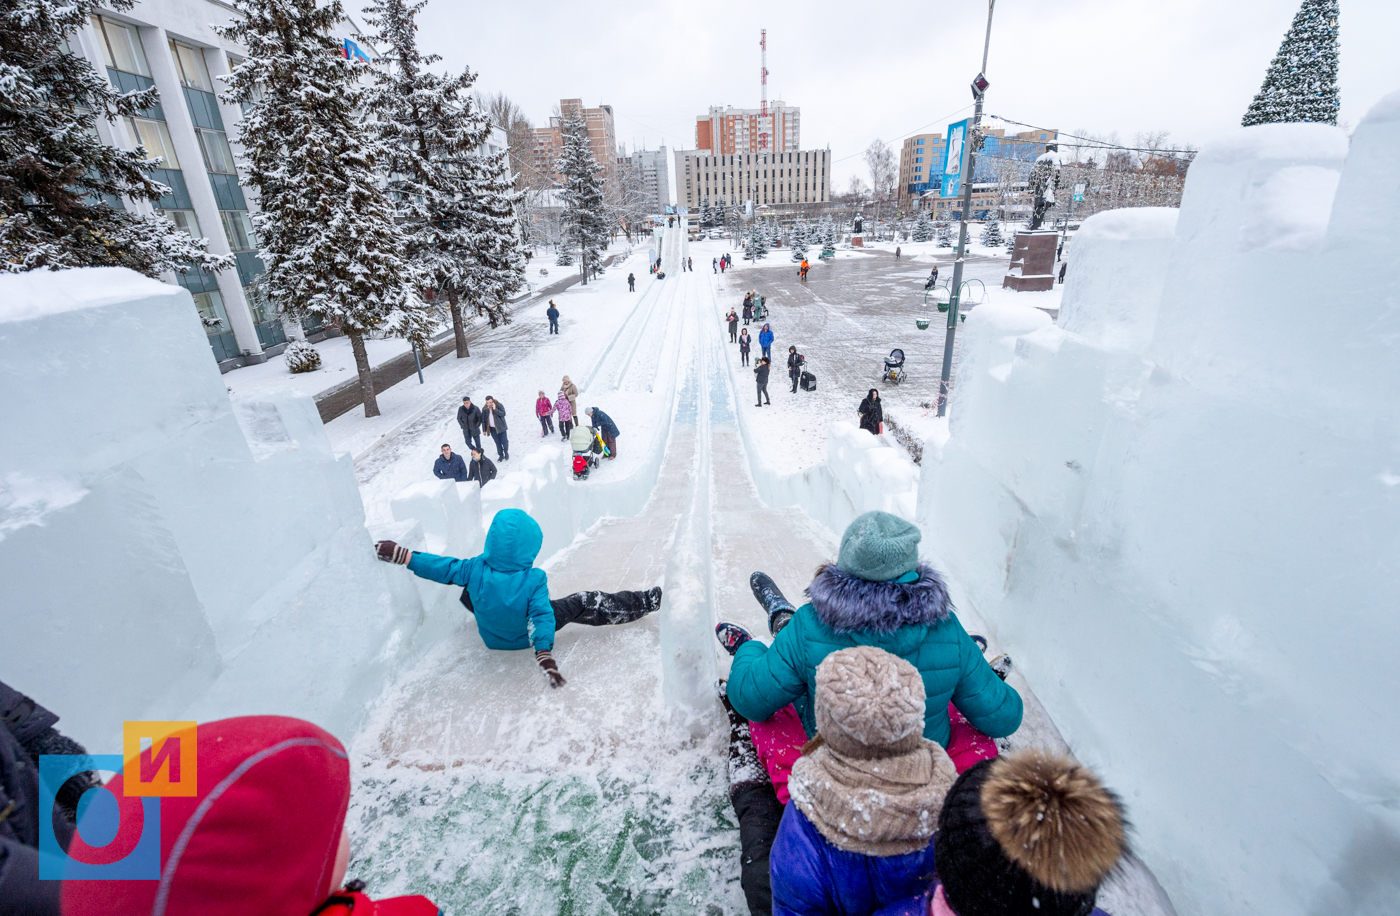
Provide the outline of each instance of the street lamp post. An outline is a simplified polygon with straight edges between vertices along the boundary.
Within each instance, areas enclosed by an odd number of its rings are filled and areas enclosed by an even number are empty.
[[[995,0],[990,0],[982,66],[978,80],[982,85],[974,83],[975,109],[971,128],[964,146],[965,160],[961,168],[964,183],[958,247],[950,289],[949,313],[937,406],[937,416],[942,417],[946,415],[956,331],[959,318],[960,294],[968,234],[968,224],[973,195],[975,152],[986,87],[985,78]]]

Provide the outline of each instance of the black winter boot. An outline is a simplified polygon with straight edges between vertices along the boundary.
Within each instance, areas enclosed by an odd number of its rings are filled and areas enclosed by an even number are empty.
[[[754,596],[767,613],[770,632],[776,636],[792,617],[796,609],[785,597],[770,577],[762,571],[756,571],[751,576],[750,583]]]

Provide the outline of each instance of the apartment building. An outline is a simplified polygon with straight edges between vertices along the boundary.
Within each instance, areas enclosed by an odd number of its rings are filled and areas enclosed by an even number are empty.
[[[613,109],[608,105],[600,105],[595,108],[585,108],[581,99],[561,99],[560,106],[561,116],[550,117],[550,126],[535,128],[533,154],[535,173],[541,181],[558,185],[563,179],[555,170],[555,164],[563,149],[562,128],[564,120],[575,110],[581,111],[587,127],[589,146],[603,173],[605,184],[611,186],[616,183],[618,158]]]
[[[942,134],[916,134],[904,140],[900,151],[898,198],[898,208],[906,212],[921,209],[927,192],[941,190],[945,148]],[[1029,170],[1030,165],[1049,145],[1057,142],[1058,130],[1033,130],[1007,135],[1004,128],[983,127],[984,142],[975,162],[974,182],[992,182],[1003,176],[1008,159],[1018,163],[1012,171],[1018,175]]]
[[[171,190],[155,204],[116,198],[107,203],[136,212],[156,212],[192,234],[208,238],[211,252],[235,256],[237,268],[215,274],[199,269],[163,278],[189,289],[201,315],[218,323],[206,329],[215,359],[223,370],[264,361],[287,345],[287,329],[273,306],[254,295],[253,282],[263,272],[250,217],[256,205],[239,181],[234,128],[242,116],[241,107],[221,101],[219,77],[228,74],[245,50],[215,34],[213,26],[230,24],[237,13],[219,0],[144,0],[128,12],[101,11],[67,41],[70,50],[85,57],[120,92],[156,87],[161,98],[155,106],[117,122],[97,121],[97,131],[104,142],[126,150],[142,146],[150,156],[165,160],[152,176]],[[343,55],[368,62],[370,51],[353,22],[342,20],[336,31]],[[314,335],[328,331],[318,323],[307,322],[302,331]]]
[[[676,152],[677,176],[677,195],[680,204],[691,210],[707,205],[741,206],[750,199],[756,206],[830,202],[831,154],[829,150],[798,150],[768,154],[742,153],[717,155],[702,149]]]
[[[619,157],[617,161],[620,168],[633,171],[637,176],[644,192],[647,196],[655,213],[663,213],[670,204],[669,181],[669,155],[666,147],[662,146],[658,151],[642,150],[635,150],[630,156]]]
[[[696,149],[718,156],[742,154],[759,154],[766,151],[761,145],[763,133],[767,134],[767,152],[796,152],[800,150],[800,108],[779,100],[770,104],[766,118],[760,109],[739,109],[722,106],[711,106],[707,115],[696,116]]]

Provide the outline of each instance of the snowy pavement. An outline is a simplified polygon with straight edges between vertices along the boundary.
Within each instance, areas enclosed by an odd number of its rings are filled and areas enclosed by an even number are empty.
[[[708,271],[639,278],[638,294],[626,294],[625,269],[557,298],[566,318],[586,309],[589,317],[553,338],[533,331],[484,357],[468,383],[474,396],[494,392],[511,408],[512,460],[541,445],[529,407],[544,365],[550,380],[568,370],[581,388],[581,405],[597,401],[622,427],[617,462],[606,462],[583,487],[640,476],[649,437],[667,436],[659,477],[640,515],[605,519],[544,563],[555,596],[586,588],[643,588],[663,582],[668,593],[661,613],[624,627],[561,629],[554,652],[570,684],[560,691],[547,690],[528,652],[493,652],[482,647],[469,616],[392,689],[353,747],[357,784],[352,806],[353,872],[386,893],[426,892],[450,913],[745,913],[738,881],[738,835],[726,794],[724,721],[712,687],[728,665],[711,634],[715,620],[731,618],[762,634],[764,617],[747,589],[750,572],[764,568],[796,600],[818,564],[834,556],[838,536],[797,509],[766,506],[754,488],[753,463],[809,466],[824,456],[814,437],[773,422],[784,409],[749,406],[752,386],[718,319],[738,285],[764,279],[775,314],[809,329],[806,351],[820,354],[848,390],[864,364],[841,317],[816,312],[855,308],[864,285],[895,290],[900,280],[857,265],[893,259],[861,253],[795,291],[762,267],[719,278]],[[405,485],[425,478],[439,441],[456,441],[454,392],[359,463],[359,477],[370,522],[386,518],[387,499]],[[1130,868],[1101,901],[1115,915],[1162,912],[1150,877]],[[1064,746],[1020,675],[1012,681],[1027,699],[1026,723],[1006,745]],[[699,268],[712,256],[701,242],[690,253]],[[893,329],[871,328],[862,347]],[[774,378],[775,405],[789,395]],[[964,615],[969,630],[984,629],[980,620]],[[876,302],[857,325],[881,313]],[[832,399],[829,387],[807,403]]]

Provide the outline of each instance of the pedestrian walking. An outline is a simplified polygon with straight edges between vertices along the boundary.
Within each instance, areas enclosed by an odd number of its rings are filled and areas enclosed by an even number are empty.
[[[771,406],[771,399],[768,394],[767,386],[769,381],[770,361],[766,358],[761,358],[755,368],[755,374],[757,390],[757,406],[763,406],[765,399]]]
[[[802,283],[806,283],[809,268],[809,264],[805,257],[804,257],[800,265],[800,279]]]
[[[728,325],[729,334],[730,338],[730,342],[737,342],[737,338],[739,322],[738,314],[731,308],[726,318]]]
[[[492,397],[488,395],[483,404],[483,418],[482,427],[491,437],[497,448],[499,461],[505,461],[509,459],[508,451],[509,447],[505,409]]]
[[[763,359],[771,360],[771,347],[774,339],[774,335],[769,324],[765,323],[762,328],[759,334],[759,343],[761,347]]]
[[[562,390],[556,396],[555,405],[559,422],[559,429],[562,439],[568,440],[574,424],[574,417],[572,405]]]
[[[1058,284],[1064,284],[1067,267],[1067,261],[1061,263],[1061,265],[1058,276]]]
[[[560,313],[553,300],[549,300],[549,307],[546,313],[549,323],[549,334],[553,334],[557,335],[559,331],[558,321]]]
[[[581,417],[578,409],[577,401],[579,392],[577,387],[571,380],[569,376],[565,375],[562,379],[561,386],[561,391],[569,402],[571,415],[575,422],[581,421]]]
[[[939,272],[937,266],[934,266],[931,272],[930,276],[926,282],[925,289],[930,290],[936,286]]]
[[[687,268],[693,273],[693,260],[688,256],[686,260],[687,262]]]
[[[901,248],[897,246],[895,253],[895,256],[897,260],[901,258]]]
[[[541,438],[555,432],[553,421],[554,404],[544,391],[539,390],[536,405],[536,414],[542,428]]]
[[[449,444],[444,443],[441,447],[441,455],[435,461],[433,469],[434,476],[440,479],[449,479],[461,482],[468,479],[468,468],[460,455],[454,454]]]
[[[627,280],[629,288],[629,292],[635,292],[635,275],[629,272]]]
[[[721,258],[720,263],[720,273],[724,274],[727,268],[728,264],[728,256],[727,254]]]
[[[481,448],[480,429],[482,418],[481,410],[472,403],[470,397],[464,397],[457,413],[457,421],[463,432],[467,447]]]
[[[606,450],[608,459],[615,458],[617,453],[616,439],[620,435],[620,431],[614,422],[606,413],[595,407],[590,407],[584,412],[590,418],[590,425],[601,433]]]
[[[712,261],[712,272],[716,274],[719,272],[719,259],[715,257]]]
[[[859,428],[869,431],[873,435],[880,435],[883,431],[883,409],[878,390],[873,387],[857,408],[860,419]]]
[[[796,350],[795,346],[790,346],[787,361],[787,366],[792,383],[792,393],[796,393],[798,389],[799,381],[805,362],[805,357]]]
[[[748,366],[752,339],[749,334],[748,330],[745,326],[738,339],[741,357],[741,366]]]

